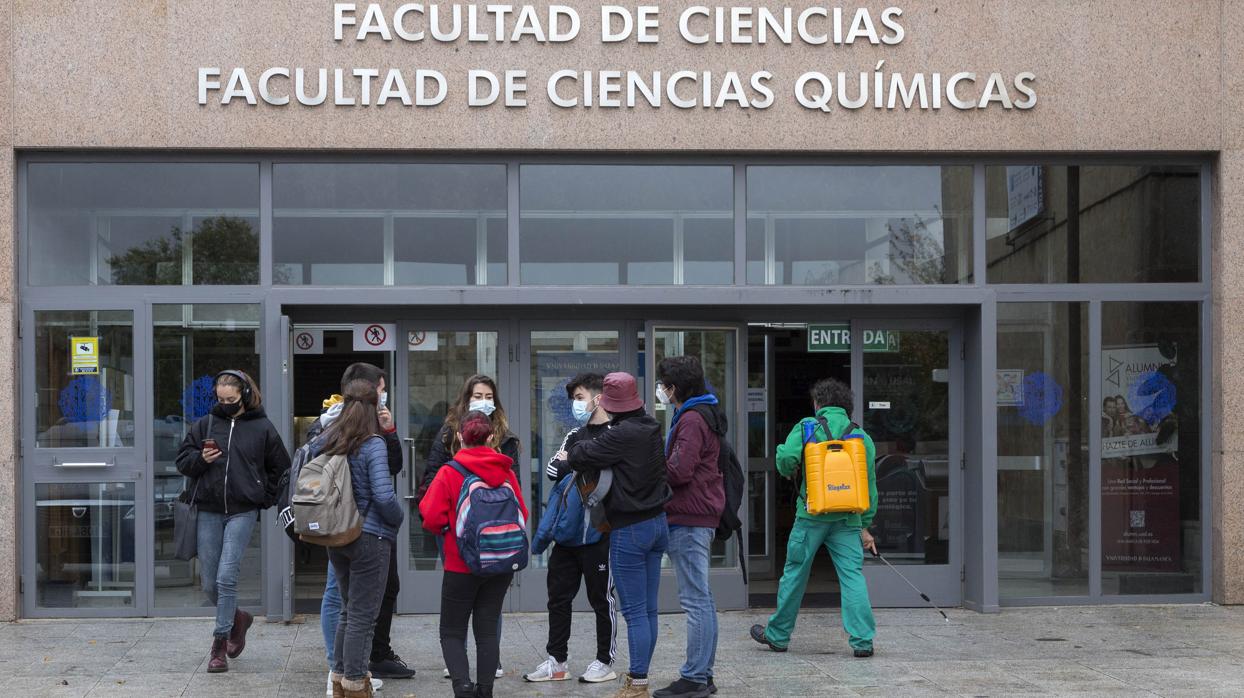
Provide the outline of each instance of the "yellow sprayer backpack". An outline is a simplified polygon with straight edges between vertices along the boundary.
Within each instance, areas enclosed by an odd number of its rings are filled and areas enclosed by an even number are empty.
[[[818,441],[815,432],[817,422],[804,421],[803,477],[806,483],[806,511],[812,515],[835,513],[865,513],[870,507],[866,446],[862,434],[855,434],[858,426],[852,421],[840,438],[835,439],[825,419],[819,416],[817,420],[830,441]]]

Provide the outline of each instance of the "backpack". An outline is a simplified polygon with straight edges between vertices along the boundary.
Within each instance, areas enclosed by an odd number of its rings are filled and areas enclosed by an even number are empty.
[[[343,454],[333,455],[321,454],[300,467],[291,501],[295,530],[302,541],[328,547],[341,547],[356,541],[362,535],[363,521],[355,502],[350,465],[347,456]]]
[[[806,509],[809,514],[818,515],[833,513],[865,513],[870,507],[868,480],[867,455],[862,435],[853,434],[859,427],[852,421],[839,439],[834,438],[826,420],[818,416],[816,421],[803,421],[803,477],[806,483]],[[815,431],[818,423],[830,439],[826,441],[816,441]]]
[[[277,522],[292,541],[297,542],[301,540],[295,526],[295,520],[292,504],[292,500],[297,490],[298,478],[301,469],[311,458],[311,447],[309,441],[294,452],[290,468],[281,475],[277,488],[278,496],[277,506],[279,513],[277,517]]]
[[[516,493],[508,481],[497,487],[490,487],[485,481],[454,460],[449,465],[465,477],[456,506],[455,531],[459,553],[473,575],[488,576],[512,573],[527,567],[529,559],[529,544],[525,519]]]
[[[711,430],[718,436],[719,446],[718,467],[723,477],[725,504],[715,532],[715,540],[726,541],[737,535],[739,558],[745,579],[747,575],[746,560],[741,530],[743,523],[739,515],[746,489],[746,474],[730,441],[727,437],[728,425],[724,415],[718,410],[713,410],[707,405],[695,405],[691,409],[699,413]]]
[[[601,533],[591,525],[590,513],[584,506],[576,481],[578,474],[571,472],[566,475],[554,486],[543,514],[532,547],[532,552],[536,554],[544,553],[550,542],[569,547],[579,547],[596,543],[601,539]]]

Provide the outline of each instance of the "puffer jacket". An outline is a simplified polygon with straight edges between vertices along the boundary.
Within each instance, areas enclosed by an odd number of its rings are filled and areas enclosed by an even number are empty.
[[[222,416],[219,410],[196,421],[188,431],[180,447],[176,460],[177,471],[191,479],[186,487],[187,498],[191,497],[201,510],[217,513],[231,514],[269,508],[278,500],[280,478],[290,468],[290,457],[277,431],[261,407],[246,411],[236,417]],[[211,436],[217,443],[222,455],[210,464],[202,458],[203,441]]]
[[[385,440],[378,434],[363,442],[357,451],[348,456],[351,472],[352,486],[357,508],[364,518],[363,525],[364,533],[375,535],[390,541],[395,539],[404,518],[402,506],[396,495],[389,469]],[[322,436],[311,444],[312,457],[318,456],[324,448],[325,440]]]

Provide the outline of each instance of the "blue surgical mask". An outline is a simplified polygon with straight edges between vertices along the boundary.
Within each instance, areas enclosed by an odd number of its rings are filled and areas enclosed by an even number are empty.
[[[491,400],[472,400],[469,404],[468,411],[477,411],[481,412],[487,416],[491,416],[495,410],[495,403]]]
[[[587,424],[591,417],[594,410],[589,407],[589,402],[584,400],[575,400],[572,404],[572,414],[577,423],[581,426]]]

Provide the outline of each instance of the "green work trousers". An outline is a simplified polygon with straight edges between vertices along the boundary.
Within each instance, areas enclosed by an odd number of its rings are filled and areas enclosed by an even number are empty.
[[[869,599],[863,568],[864,553],[860,537],[860,528],[848,526],[843,522],[825,523],[796,518],[788,543],[786,560],[777,595],[777,609],[770,618],[765,631],[766,638],[779,648],[788,646],[798,615],[814,558],[821,545],[825,546],[836,568],[841,590],[841,612],[843,625],[853,649],[872,649],[875,632],[875,622]]]

